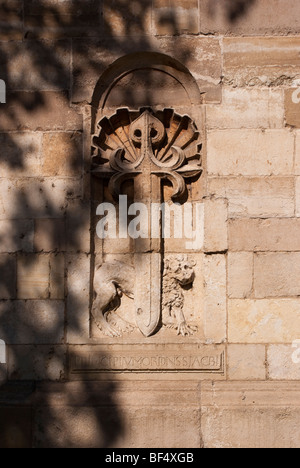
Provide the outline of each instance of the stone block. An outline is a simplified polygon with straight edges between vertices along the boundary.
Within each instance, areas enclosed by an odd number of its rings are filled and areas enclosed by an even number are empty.
[[[32,411],[30,407],[20,406],[0,406],[0,418],[2,422],[0,426],[0,448],[32,448]]]
[[[26,0],[24,7],[24,22],[28,37],[41,38],[83,37],[103,35],[102,3],[97,0],[76,0],[76,3],[72,0],[64,0],[62,3],[55,0],[46,0],[41,3],[39,0]]]
[[[35,218],[52,218],[56,219],[64,217],[67,205],[69,200],[78,197],[82,194],[82,180],[73,178],[61,179],[63,178],[19,179],[14,180],[1,178],[0,181],[0,219],[9,220]]]
[[[85,254],[69,254],[66,259],[67,283],[67,321],[68,325],[67,334],[67,340],[68,344],[86,344],[90,337],[90,279],[91,260],[90,256]]]
[[[275,382],[253,382],[204,382],[201,391],[201,398],[202,411],[201,426],[204,447],[211,448],[298,448],[300,441],[300,436],[298,428],[300,416],[299,403],[300,388],[299,383]]]
[[[299,349],[298,351],[290,345],[269,345],[267,354],[269,378],[273,380],[300,380],[300,370]]]
[[[35,251],[40,252],[65,251],[66,247],[66,234],[65,219],[37,219],[33,222],[35,223],[34,236],[34,247]]]
[[[299,176],[300,174],[300,131],[296,131],[296,141],[295,160],[295,174]],[[299,100],[299,104],[300,106],[300,102]],[[299,96],[300,98],[300,93]],[[300,111],[300,108],[299,109]]]
[[[296,206],[296,216],[299,217],[300,217],[300,177],[296,177],[295,184],[296,200],[295,198]]]
[[[154,0],[153,8],[154,30],[156,35],[161,35],[174,36],[180,34],[198,34],[200,25],[199,16],[199,8],[197,0]]]
[[[27,40],[18,42],[12,41],[1,44],[1,50],[0,67],[3,71],[1,78],[5,80],[8,85],[10,90],[25,91],[52,91],[65,90],[70,88],[71,41],[39,41],[25,39]]]
[[[0,41],[13,40],[22,40],[24,35],[23,30],[23,4],[22,0],[2,0],[0,8]]]
[[[223,178],[212,178],[208,179],[208,195],[219,197],[228,198],[229,206],[229,218],[265,218],[272,217],[277,218],[294,217],[294,189],[294,178],[288,177],[269,177],[261,178],[253,177],[249,178],[245,177],[241,178]]]
[[[66,366],[66,346],[49,346],[41,345],[35,346],[27,345],[15,346],[9,346],[9,365],[8,374],[10,380],[16,380],[51,381],[59,381],[64,379]]]
[[[247,300],[229,300],[228,309],[228,338],[230,343],[247,343],[251,344],[274,343],[290,343],[299,338],[300,314],[300,299],[279,299]]]
[[[300,77],[299,70],[300,60],[298,52],[300,41],[300,37],[259,37],[249,38],[224,38],[224,81],[228,84],[241,87],[246,86],[280,86],[284,84],[291,86],[294,80]]]
[[[284,119],[284,99],[282,90],[266,89],[252,89],[234,88],[224,87],[223,92],[222,105],[207,105],[207,125],[209,129],[235,129],[244,128],[251,129],[264,128],[279,129],[283,127]]]
[[[225,252],[228,248],[228,235],[227,231],[228,211],[228,205],[227,200],[221,199],[214,199],[210,200],[206,200],[204,206],[205,213],[204,218],[204,251],[212,253],[213,252]]]
[[[16,252],[21,250],[24,252],[32,252],[33,250],[34,224],[33,220],[20,220],[15,219],[11,220],[0,220],[0,253],[11,253]]]
[[[0,161],[0,177],[13,177],[15,178],[25,176],[29,177],[32,176],[39,176],[41,173],[41,164],[40,160],[41,152],[41,133],[37,132],[37,133],[0,133],[1,156]]]
[[[231,298],[239,298],[241,299],[249,297],[251,295],[253,286],[253,254],[250,252],[229,252],[228,257],[228,296]]]
[[[82,144],[82,134],[78,132],[73,133],[47,133],[43,135],[42,175],[47,176],[81,176],[83,168]]]
[[[237,176],[241,175],[248,176],[292,175],[294,170],[294,136],[290,131],[284,130],[216,130],[208,132],[207,151],[207,156],[208,174],[216,176]]]
[[[206,34],[213,34],[245,36],[283,35],[288,34],[298,34],[300,25],[299,14],[299,5],[297,0],[290,0],[288,7],[285,0],[273,0],[234,2],[205,0],[201,0],[200,4],[201,22],[201,33]],[[270,14],[270,11],[276,12],[276,14]]]
[[[300,225],[300,219],[294,218],[287,218],[285,219],[235,219],[229,221],[229,247],[231,251],[258,251],[265,252],[269,251],[273,252],[280,251],[289,252],[300,251],[300,239],[299,235]]]
[[[285,107],[285,120],[286,124],[293,127],[300,128],[300,92],[299,87],[297,88],[287,89],[284,91],[285,95],[284,105]],[[299,170],[299,161],[298,163],[298,172]]]
[[[0,296],[1,300],[6,299],[12,299],[16,298],[16,258],[14,255],[4,254],[0,254]]]
[[[264,345],[252,345],[234,344],[230,344],[227,351],[228,361],[228,380],[266,380],[266,350]]]
[[[68,93],[64,92],[32,92],[21,91],[8,93],[6,105],[0,107],[0,123],[2,132],[11,131],[57,131],[61,130],[66,131],[78,131],[82,130],[83,124],[83,118],[70,106]]]
[[[30,254],[28,255],[20,254],[18,258],[17,267],[17,293],[18,299],[47,299],[49,295],[50,267],[50,255],[40,255]]]
[[[282,252],[280,253],[259,253],[254,256],[254,293],[256,298],[277,297],[283,297],[300,296],[300,252]]]
[[[64,299],[65,295],[65,259],[64,254],[58,254],[50,256],[50,283],[49,290],[51,299]]]
[[[40,301],[34,300],[32,301],[4,301],[0,303],[0,337],[8,344],[62,344],[64,339],[64,301]]]
[[[89,253],[91,249],[91,224],[90,217],[91,207],[89,202],[82,201],[78,199],[68,200],[68,204],[66,214],[66,247],[68,252],[80,252]]]
[[[147,36],[152,34],[152,0],[146,0],[132,1],[129,3],[125,0],[103,0],[103,20],[102,35],[105,37],[124,37]]]
[[[205,284],[204,297],[204,333],[206,341],[210,343],[220,343],[225,341],[226,337],[227,304],[226,295],[226,259],[225,255],[207,255],[204,259],[204,280]]]

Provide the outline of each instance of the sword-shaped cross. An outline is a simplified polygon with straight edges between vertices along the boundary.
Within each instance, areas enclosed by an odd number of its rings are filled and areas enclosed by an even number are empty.
[[[141,115],[128,125],[121,124],[122,120],[121,116],[129,113],[126,109],[122,109],[111,119],[104,119],[99,123],[103,133],[110,135],[109,144],[104,143],[106,137],[94,137],[94,145],[110,152],[108,165],[98,165],[93,171],[94,176],[110,178],[109,188],[115,199],[121,194],[123,181],[134,178],[134,197],[136,203],[143,203],[147,208],[147,224],[150,228],[148,238],[141,238],[135,239],[134,253],[135,273],[135,291],[134,295],[137,325],[144,336],[149,337],[157,330],[161,317],[163,256],[162,224],[160,219],[160,235],[158,239],[151,238],[151,222],[152,204],[160,204],[163,198],[161,180],[166,179],[170,181],[173,187],[173,199],[178,198],[184,194],[186,187],[185,179],[201,174],[202,169],[198,161],[190,164],[186,157],[184,149],[200,137],[188,116],[181,117],[174,125],[170,125],[174,111],[170,109],[164,109],[162,120],[158,118],[149,110],[141,110]],[[167,134],[164,122],[168,122],[169,130]]]

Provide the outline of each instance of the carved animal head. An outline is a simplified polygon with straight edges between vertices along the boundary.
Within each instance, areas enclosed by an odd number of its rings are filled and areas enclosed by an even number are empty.
[[[173,258],[165,259],[165,275],[168,275],[175,279],[182,286],[187,286],[192,284],[195,278],[194,266],[197,264],[193,261],[189,260],[186,256],[182,257],[177,256]]]

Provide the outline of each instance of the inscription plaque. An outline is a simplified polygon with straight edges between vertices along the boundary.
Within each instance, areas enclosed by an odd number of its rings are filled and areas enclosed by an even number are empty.
[[[184,345],[184,354],[180,345],[144,345],[136,345],[108,346],[100,345],[80,347],[74,346],[70,348],[69,364],[70,376],[76,379],[103,373],[172,373],[180,371],[182,373],[207,373],[224,374],[225,350],[224,346],[196,345]]]

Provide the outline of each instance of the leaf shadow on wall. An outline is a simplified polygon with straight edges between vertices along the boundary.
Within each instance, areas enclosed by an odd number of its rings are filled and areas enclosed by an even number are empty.
[[[9,448],[28,447],[112,447],[121,444],[129,429],[118,401],[119,384],[105,379],[98,382],[68,382],[68,331],[75,335],[80,333],[82,325],[65,306],[68,301],[75,306],[79,299],[65,285],[70,258],[87,254],[82,248],[82,223],[78,216],[76,204],[82,197],[84,165],[81,152],[83,128],[78,101],[72,102],[74,78],[80,78],[87,69],[99,77],[107,67],[107,55],[113,62],[114,56],[136,51],[152,51],[151,42],[144,33],[147,28],[146,19],[151,14],[152,0],[120,1],[78,0],[67,2],[56,2],[24,0],[24,11],[21,1],[4,0],[0,7],[0,38],[0,60],[1,78],[7,82],[7,104],[0,107],[0,329],[0,338],[8,345],[8,382],[0,384],[0,446]],[[136,102],[133,88],[122,96],[124,101]],[[183,65],[189,59],[190,51],[186,45],[181,54]],[[77,63],[71,75],[70,63],[71,49],[76,57]],[[71,147],[61,140],[64,132],[74,141]],[[29,291],[30,275],[35,278],[35,291]],[[122,36],[115,35],[114,26],[118,21]],[[72,219],[72,234],[68,229],[68,219]],[[95,56],[100,44],[102,49],[102,55]],[[57,152],[64,158],[56,164]],[[146,82],[151,88],[151,73]],[[65,150],[66,146],[70,153],[67,159]],[[107,14],[103,16],[103,2]],[[83,47],[83,37],[88,45]],[[67,113],[71,110],[73,121]],[[89,107],[91,102],[82,102]]]

